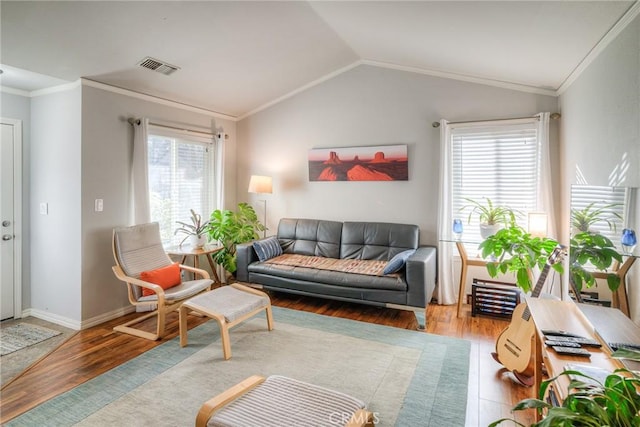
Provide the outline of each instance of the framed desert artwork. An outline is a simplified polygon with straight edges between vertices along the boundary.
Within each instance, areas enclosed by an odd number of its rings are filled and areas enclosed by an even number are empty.
[[[408,166],[407,145],[389,145],[387,146],[371,146],[340,148],[331,148],[313,149],[308,152],[309,181],[408,181]]]

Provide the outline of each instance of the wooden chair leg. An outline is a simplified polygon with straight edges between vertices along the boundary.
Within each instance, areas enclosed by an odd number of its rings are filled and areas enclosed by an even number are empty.
[[[179,310],[179,324],[180,346],[185,347],[188,342],[188,327],[187,329],[188,306],[182,305]]]
[[[271,305],[270,304],[265,308],[267,321],[268,330],[271,331],[274,329],[273,322],[273,317]]]
[[[221,338],[223,349],[223,355],[225,360],[231,359],[231,349],[229,332],[229,328],[225,320],[223,318],[221,322],[221,320],[216,318],[218,324],[220,329]]]

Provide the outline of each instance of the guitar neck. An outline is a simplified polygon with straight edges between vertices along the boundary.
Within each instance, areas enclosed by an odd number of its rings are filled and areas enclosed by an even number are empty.
[[[541,292],[547,277],[548,273],[550,269],[550,264],[546,263],[541,272],[535,287],[531,294],[532,297],[537,297],[539,296]]]

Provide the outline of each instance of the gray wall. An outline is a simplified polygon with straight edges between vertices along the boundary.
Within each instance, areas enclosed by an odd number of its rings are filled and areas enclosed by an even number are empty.
[[[31,202],[29,198],[30,180],[30,167],[31,109],[30,105],[31,101],[29,97],[2,92],[0,95],[0,117],[22,120],[22,185],[23,189],[22,210],[22,294],[22,308],[23,310],[31,306],[30,293],[30,210]]]
[[[582,183],[593,185],[608,185],[640,187],[640,16],[637,16],[623,31],[590,65],[580,76],[560,97],[560,107],[562,111],[561,142],[563,208],[562,215],[564,224],[569,225],[569,205],[571,184]],[[629,274],[630,282],[628,286],[633,319],[640,324],[640,262],[636,262]],[[564,235],[568,240],[569,231],[566,225]]]
[[[112,271],[113,259],[111,244],[112,229],[117,226],[128,225],[130,205],[130,175],[133,133],[132,127],[127,121],[127,117],[149,117],[151,121],[202,128],[217,131],[222,129],[230,136],[226,143],[226,193],[228,206],[235,206],[235,122],[212,117],[87,86],[82,87],[82,179],[81,204],[78,209],[82,216],[82,261],[81,265],[82,319],[90,322],[97,321],[100,316],[109,317],[131,307],[126,296],[126,286],[115,279]],[[94,212],[94,202],[96,198],[104,199],[104,211]]]
[[[62,92],[34,97],[31,102],[31,184],[30,188],[31,212],[31,250],[30,254],[31,278],[31,310],[45,317],[58,318],[64,323],[68,320],[79,321],[81,310],[81,277],[83,253],[81,243],[81,122],[81,89],[78,84],[75,88]],[[40,215],[39,203],[48,203],[48,215]]]
[[[301,217],[344,220],[385,221],[417,224],[421,228],[421,243],[437,244],[437,226],[439,175],[439,131],[430,124],[443,118],[452,121],[474,120],[528,116],[544,111],[554,112],[557,108],[557,98],[477,84],[370,66],[359,66],[274,106],[242,120],[238,124],[238,160],[237,171],[238,199],[253,202],[260,213],[262,206],[257,199],[268,199],[268,226],[274,234],[280,217]],[[407,144],[409,152],[409,180],[404,182],[308,182],[307,152],[313,148],[341,147],[391,144]],[[273,175],[274,189],[272,195],[250,195],[246,191],[251,174]],[[557,153],[556,123],[552,127],[552,151]]]

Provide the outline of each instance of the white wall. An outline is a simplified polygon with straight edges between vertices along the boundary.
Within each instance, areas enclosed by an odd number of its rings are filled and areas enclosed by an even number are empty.
[[[22,309],[30,307],[30,251],[30,200],[29,196],[30,180],[30,142],[31,112],[30,105],[31,101],[29,97],[3,92],[0,95],[0,117],[22,120],[22,186],[23,190],[22,195],[22,239],[21,243],[22,247]]]
[[[230,137],[226,141],[226,182],[227,205],[235,206],[235,154],[236,122],[216,118],[88,86],[82,86],[82,183],[80,211],[82,215],[81,235],[82,239],[82,314],[83,326],[91,324],[131,307],[126,296],[126,286],[114,278],[111,267],[114,263],[111,246],[112,229],[117,226],[129,225],[130,195],[130,174],[133,133],[132,127],[126,120],[130,117],[149,117],[151,121],[219,131],[223,129]],[[104,200],[104,212],[94,212],[94,201],[97,197]]]
[[[570,184],[610,185],[634,187],[640,187],[640,15],[636,17],[622,32],[589,66],[571,86],[561,95],[559,100],[562,113],[561,136],[562,187],[563,201],[562,210],[563,224],[569,224]],[[629,294],[632,307],[632,318],[640,324],[640,262],[636,262],[630,274]],[[568,239],[569,230],[567,225],[564,230],[564,237]]]
[[[475,120],[529,116],[542,111],[557,111],[557,98],[477,84],[370,66],[359,66],[274,106],[238,122],[238,140],[237,199],[253,202],[259,213],[263,207],[256,200],[266,198],[268,202],[268,226],[274,234],[280,217],[301,217],[341,220],[382,221],[418,224],[421,230],[421,243],[437,244],[436,226],[438,209],[439,143],[439,129],[433,128],[432,122],[445,118],[451,121]],[[392,144],[407,144],[409,151],[409,181],[400,182],[308,182],[307,152],[313,148],[341,147]],[[250,195],[246,191],[251,174],[273,175],[273,195]],[[557,152],[555,123],[552,129],[552,151]]]
[[[31,310],[37,315],[54,320],[59,318],[63,324],[69,325],[68,320],[79,322],[81,318],[81,306],[80,291],[82,264],[81,227],[81,105],[81,89],[77,84],[74,88],[60,92],[34,97],[31,101],[31,181],[30,185],[31,213],[31,252],[29,257],[31,274]],[[48,203],[48,215],[41,215],[39,211],[39,203]]]

